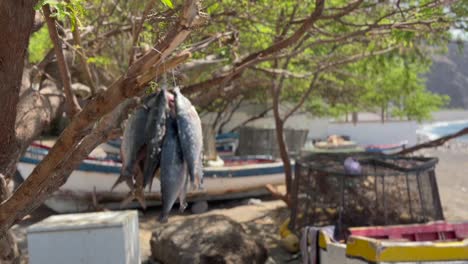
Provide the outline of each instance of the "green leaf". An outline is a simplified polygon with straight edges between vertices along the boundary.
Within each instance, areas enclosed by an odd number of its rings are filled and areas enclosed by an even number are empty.
[[[30,39],[28,49],[29,56],[29,60],[31,63],[35,63],[39,62],[44,58],[47,53],[53,46],[52,42],[50,39],[47,27],[43,27],[38,31],[34,33],[33,33]]]
[[[171,0],[161,0],[162,3],[166,6],[167,6],[172,9],[174,8]]]
[[[112,60],[110,58],[102,56],[97,56],[93,57],[89,57],[87,60],[88,63],[97,65],[98,66],[104,67],[111,64],[112,62]]]

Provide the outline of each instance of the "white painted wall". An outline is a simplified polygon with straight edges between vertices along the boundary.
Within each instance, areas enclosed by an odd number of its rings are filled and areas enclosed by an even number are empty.
[[[366,114],[360,114],[359,120],[363,120],[355,126],[351,123],[347,123],[329,122],[327,118],[315,118],[309,114],[299,113],[290,117],[284,126],[289,129],[309,129],[308,139],[310,140],[319,138],[323,139],[332,134],[342,134],[351,136],[351,139],[361,145],[376,144],[397,144],[407,140],[409,145],[416,144],[417,140],[416,131],[419,126],[417,122],[413,121],[389,121],[383,124],[376,118],[366,117]],[[265,109],[265,105],[245,104],[236,111],[231,120],[224,128],[228,130],[240,124],[248,118],[261,112]],[[251,127],[271,129],[275,127],[275,123],[271,110],[266,117],[257,120],[248,124]],[[202,118],[202,122],[209,124],[213,123],[217,113],[207,113]],[[282,114],[289,109],[287,106],[282,106],[281,110]]]
[[[310,132],[314,138],[326,134],[326,126],[329,120],[325,118],[316,118],[306,113],[296,113],[288,119],[285,124],[285,128],[290,129],[308,129],[313,128]],[[228,131],[242,123],[251,117],[263,112],[267,106],[259,104],[253,104],[245,103],[234,113],[228,124],[224,125],[224,130]],[[276,128],[272,110],[270,110],[265,117],[258,119],[247,124],[250,127],[270,129]],[[206,113],[201,116],[202,122],[206,124],[212,124],[216,117],[217,113]],[[281,106],[280,111],[281,115],[284,115],[290,108],[286,106]]]
[[[417,138],[416,131],[418,128],[418,123],[414,121],[408,121],[406,122],[388,122],[383,124],[378,122],[362,122],[355,125],[351,123],[332,123],[328,124],[328,130],[327,128],[328,135],[334,134],[343,135],[347,135],[351,137],[351,140],[363,145],[372,144],[396,144],[407,140],[409,145],[417,144]]]

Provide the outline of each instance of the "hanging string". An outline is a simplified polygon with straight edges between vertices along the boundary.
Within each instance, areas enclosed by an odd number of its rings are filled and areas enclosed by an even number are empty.
[[[162,65],[164,74],[163,75],[163,84],[166,88],[166,89],[168,88],[167,75],[166,67],[165,62],[166,62],[166,58],[163,58]],[[176,87],[177,85],[175,77],[174,69],[171,70],[173,82],[173,86]],[[157,52],[161,55],[163,54],[158,50],[156,48],[152,47],[153,50]]]

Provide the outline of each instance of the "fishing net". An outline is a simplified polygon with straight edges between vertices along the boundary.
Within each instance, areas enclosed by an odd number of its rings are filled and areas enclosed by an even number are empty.
[[[351,154],[313,154],[303,157],[295,163],[295,175],[292,192],[291,225],[292,230],[298,231],[305,226],[320,226],[335,225],[336,237],[347,238],[346,228],[356,226],[393,225],[396,224],[421,223],[433,220],[442,220],[443,216],[434,169],[438,160],[434,158],[390,156],[362,153],[355,153]],[[345,159],[351,156],[358,162],[361,168],[360,173],[352,175],[346,172],[344,165]]]

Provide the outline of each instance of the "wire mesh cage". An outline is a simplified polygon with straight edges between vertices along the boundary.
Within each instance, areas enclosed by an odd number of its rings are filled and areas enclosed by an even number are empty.
[[[321,226],[334,225],[336,238],[347,238],[347,227],[360,226],[387,225],[425,222],[433,220],[443,220],[443,215],[434,170],[438,160],[434,158],[395,156],[361,153],[351,154],[312,154],[302,158],[296,162],[294,183],[292,192],[291,225],[292,230],[298,231],[305,226]],[[351,157],[358,169],[354,171],[344,165]]]

